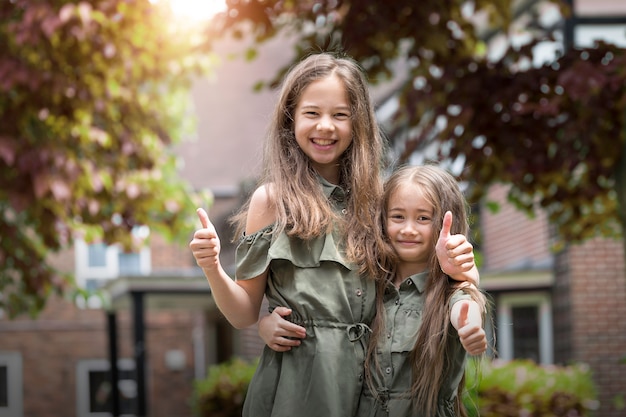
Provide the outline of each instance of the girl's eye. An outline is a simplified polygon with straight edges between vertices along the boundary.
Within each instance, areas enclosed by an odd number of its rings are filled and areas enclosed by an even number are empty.
[[[427,216],[419,216],[417,219],[418,222],[423,223],[429,223],[431,220],[431,218]]]
[[[400,221],[404,219],[404,216],[400,215],[395,214],[397,215],[392,215],[389,217],[393,220]]]
[[[317,114],[316,112],[312,111],[308,111],[304,113],[305,115],[310,116],[316,116]]]
[[[340,120],[345,120],[349,118],[350,116],[349,114],[345,113],[338,113],[334,115],[336,116],[335,117]]]

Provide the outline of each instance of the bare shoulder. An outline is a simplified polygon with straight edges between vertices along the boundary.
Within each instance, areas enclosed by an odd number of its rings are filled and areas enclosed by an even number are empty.
[[[257,188],[252,195],[250,200],[246,222],[246,234],[251,234],[275,222],[276,220],[275,208],[271,194],[272,189],[271,184],[266,184]]]

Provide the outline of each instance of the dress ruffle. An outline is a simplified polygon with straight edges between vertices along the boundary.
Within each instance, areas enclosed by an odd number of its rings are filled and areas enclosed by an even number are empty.
[[[339,243],[334,234],[330,233],[320,237],[307,241],[288,236],[284,233],[279,234],[273,241],[273,231],[276,225],[272,224],[252,234],[244,236],[237,247],[236,256],[237,261],[236,268],[236,278],[243,280],[254,278],[263,273],[268,267],[272,260],[283,260],[288,261],[295,266],[301,268],[312,268],[319,267],[322,262],[327,261],[338,263],[347,269],[353,269],[354,265],[344,259],[337,250]]]

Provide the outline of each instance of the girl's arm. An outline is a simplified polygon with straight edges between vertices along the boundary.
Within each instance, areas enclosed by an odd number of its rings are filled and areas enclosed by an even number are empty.
[[[306,329],[283,318],[291,314],[291,309],[284,307],[276,307],[271,314],[263,317],[259,322],[259,335],[268,347],[278,352],[290,351],[292,347],[300,346],[301,340],[306,337]]]
[[[257,322],[263,296],[265,291],[267,272],[256,278],[234,282],[226,273],[222,267],[219,258],[219,254],[221,249],[219,237],[205,210],[200,207],[197,212],[203,227],[196,231],[192,240],[189,245],[197,264],[201,267],[209,283],[212,295],[219,309],[233,326],[239,329],[247,327]]]
[[[471,355],[479,355],[485,352],[487,348],[487,341],[486,334],[482,325],[482,313],[478,304],[472,300],[459,300],[453,305],[451,313],[451,323],[458,332],[460,340],[467,353]]]
[[[451,235],[450,231],[452,223],[452,215],[449,211],[445,213],[442,227],[440,235],[436,245],[436,252],[442,271],[455,280],[460,281],[469,281],[478,287],[480,278],[479,273],[474,261],[473,245],[467,240],[466,236],[461,234]]]
[[[211,292],[217,306],[231,324],[236,328],[245,328],[257,322],[262,301],[265,292],[267,279],[267,271],[257,277],[250,279],[233,281],[222,268],[219,258],[221,248],[219,237],[205,210],[200,208],[197,212],[202,225],[201,229],[197,230],[189,246],[198,265],[202,268],[211,288]],[[267,187],[263,186],[256,190],[250,201],[246,224],[246,233],[251,234],[274,222],[274,213],[269,202]]]

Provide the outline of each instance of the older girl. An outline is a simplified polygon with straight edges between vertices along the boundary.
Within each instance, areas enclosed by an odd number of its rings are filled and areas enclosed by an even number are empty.
[[[261,183],[235,222],[245,234],[237,249],[236,282],[230,279],[219,262],[219,239],[204,210],[197,210],[203,227],[196,231],[190,246],[197,263],[204,271],[218,307],[229,321],[239,329],[257,322],[263,295],[267,297],[271,308],[289,305],[292,309],[290,319],[305,328],[308,336],[299,348],[287,355],[265,348],[249,388],[244,405],[244,416],[264,417],[269,416],[351,416],[355,413],[364,379],[363,370],[367,345],[365,336],[374,315],[375,293],[374,275],[379,270],[373,248],[383,244],[376,218],[382,192],[380,173],[383,143],[376,124],[367,84],[360,67],[351,60],[326,54],[316,54],[308,57],[293,68],[284,80],[267,138],[264,154],[264,171]],[[380,243],[371,247],[371,240]]]

